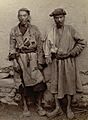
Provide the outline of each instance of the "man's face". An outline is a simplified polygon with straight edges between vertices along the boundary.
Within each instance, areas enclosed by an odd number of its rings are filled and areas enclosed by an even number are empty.
[[[20,11],[18,15],[18,18],[21,24],[25,25],[29,19],[29,16],[27,12],[25,11]]]
[[[54,20],[57,26],[58,27],[62,27],[64,25],[65,17],[64,15],[56,15],[58,16],[54,16]]]

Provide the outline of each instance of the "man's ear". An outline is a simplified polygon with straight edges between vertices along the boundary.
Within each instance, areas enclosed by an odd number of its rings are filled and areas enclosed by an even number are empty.
[[[28,21],[30,24],[31,20],[31,16],[28,17]]]

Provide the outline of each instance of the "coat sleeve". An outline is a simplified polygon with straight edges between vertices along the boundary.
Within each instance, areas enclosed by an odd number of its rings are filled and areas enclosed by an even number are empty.
[[[49,42],[47,35],[46,38],[44,42],[44,50],[45,58],[48,57],[52,56],[51,55],[50,46],[50,40]]]
[[[16,41],[15,36],[14,29],[12,29],[10,35],[10,41],[9,46],[10,44],[9,51],[9,60],[13,60],[15,58],[16,48],[15,50],[16,45]]]
[[[38,64],[44,64],[44,57],[43,44],[42,36],[40,32],[36,26],[35,30],[36,28],[36,33],[34,34],[36,34],[37,48],[37,58]]]
[[[14,54],[16,51],[15,46],[16,48],[16,41],[15,36],[14,29],[12,29],[10,35],[10,44],[9,42],[10,46],[9,53],[12,54]]]
[[[45,57],[51,57],[52,50],[54,52],[56,52],[56,49],[54,41],[54,29],[50,31],[49,31],[47,35],[46,36],[44,48]]]
[[[70,51],[70,55],[73,57],[75,57],[79,55],[85,47],[86,43],[82,37],[81,39],[81,37],[77,31],[72,27],[71,28],[71,34],[75,42],[73,49]]]

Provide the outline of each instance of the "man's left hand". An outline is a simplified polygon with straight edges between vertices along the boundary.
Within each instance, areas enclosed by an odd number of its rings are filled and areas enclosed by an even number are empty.
[[[39,70],[43,70],[43,68],[42,64],[38,64],[38,68]]]

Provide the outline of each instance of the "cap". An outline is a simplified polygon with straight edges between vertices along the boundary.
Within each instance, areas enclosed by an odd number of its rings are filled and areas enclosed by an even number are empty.
[[[66,15],[66,11],[65,10],[61,8],[58,8],[56,9],[49,15],[50,17],[60,15]]]

